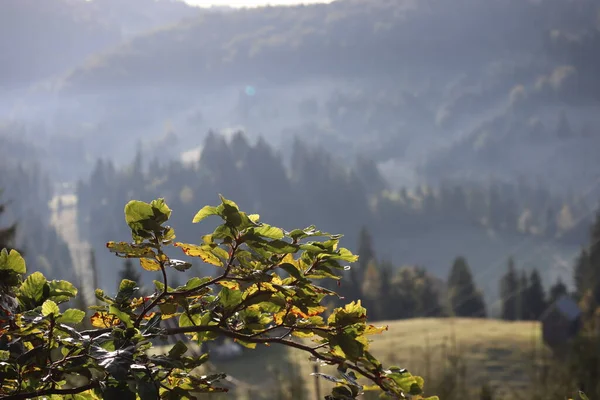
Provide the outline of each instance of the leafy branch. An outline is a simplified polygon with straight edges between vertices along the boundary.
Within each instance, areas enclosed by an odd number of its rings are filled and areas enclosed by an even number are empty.
[[[389,398],[423,399],[423,380],[398,367],[385,368],[369,351],[369,336],[384,332],[387,328],[367,324],[367,312],[358,301],[329,311],[323,304],[324,299],[337,293],[315,282],[339,279],[338,273],[358,258],[339,244],[340,236],[319,231],[313,226],[288,232],[259,221],[259,216],[246,214],[232,201],[221,197],[220,205],[203,207],[192,220],[195,224],[211,216],[218,216],[224,222],[198,244],[176,242],[175,230],[167,224],[172,212],[162,198],[151,202],[131,201],[125,207],[125,220],[131,230],[132,242],[109,242],[106,247],[118,256],[138,259],[141,268],[151,272],[160,272],[160,280],[154,280],[155,292],[147,297],[137,297],[138,283],[122,279],[115,297],[96,289],[99,305],[90,307],[93,313],[89,320],[95,329],[79,331],[75,328],[85,317],[85,311],[74,309],[61,310],[60,305],[76,295],[76,289],[67,281],[49,281],[39,272],[25,278],[25,262],[16,251],[3,251],[0,256],[0,273],[12,283],[4,294],[14,297],[16,305],[11,311],[0,307],[0,399],[21,399],[44,395],[58,398],[67,394],[76,394],[89,399],[120,397],[127,399],[192,399],[200,393],[227,391],[219,385],[225,374],[199,374],[209,354],[198,357],[185,356],[189,347],[181,340],[165,354],[152,354],[152,339],[159,337],[184,334],[200,346],[219,337],[227,337],[248,348],[254,348],[259,344],[276,344],[300,350],[314,361],[337,367],[339,377],[316,374],[335,383],[328,400],[356,399],[366,388],[377,389]],[[192,263],[167,257],[166,247],[179,248],[184,254],[222,270],[213,277],[192,277],[184,285],[170,288],[166,270],[187,271]],[[163,320],[178,319],[177,327],[163,327]]]

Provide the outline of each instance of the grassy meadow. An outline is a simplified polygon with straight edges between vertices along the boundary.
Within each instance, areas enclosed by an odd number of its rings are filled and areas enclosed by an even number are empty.
[[[487,319],[462,319],[422,318],[408,320],[381,322],[375,325],[389,325],[389,331],[372,337],[371,351],[386,365],[395,365],[408,368],[412,373],[426,377],[426,390],[431,394],[439,394],[442,399],[449,397],[443,395],[446,390],[470,394],[465,398],[474,398],[484,384],[491,386],[494,392],[494,399],[511,398],[526,398],[536,365],[548,355],[541,341],[541,328],[539,322],[510,322]],[[280,399],[293,398],[276,394],[281,386],[278,381],[278,374],[286,376],[292,373],[294,382],[287,382],[288,387],[282,391],[304,390],[306,399],[316,399],[315,379],[310,375],[314,365],[304,353],[294,349],[287,349],[280,346],[260,346],[255,350],[248,350],[241,356],[231,361],[212,361],[215,368],[228,374],[240,382],[233,398],[244,399],[259,398],[257,393],[262,393],[265,398]],[[321,399],[330,387],[330,382],[320,379]],[[321,367],[320,372],[328,373],[328,367]]]

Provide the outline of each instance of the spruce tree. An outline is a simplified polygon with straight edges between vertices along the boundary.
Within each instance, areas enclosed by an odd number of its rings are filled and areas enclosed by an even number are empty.
[[[390,312],[391,308],[395,307],[394,300],[393,291],[393,287],[392,283],[394,266],[388,261],[382,261],[380,265],[379,271],[381,283],[380,292],[380,317],[384,320],[391,319]]]
[[[371,235],[365,226],[363,227],[359,233],[358,250],[359,259],[357,264],[350,269],[350,290],[352,294],[351,299],[359,299],[362,295],[362,283],[369,264],[376,259]]]
[[[526,300],[526,295],[528,288],[529,284],[528,279],[525,270],[521,270],[521,275],[519,279],[519,292],[517,298],[517,320],[523,320],[527,319],[526,317],[529,313],[528,307],[528,303]]]
[[[119,273],[119,280],[118,285],[123,279],[127,279],[135,282],[140,283],[141,276],[137,269],[135,268],[131,259],[128,258],[124,260],[123,269]],[[170,287],[172,284],[170,281]]]
[[[588,250],[584,248],[581,250],[574,267],[574,274],[575,296],[579,301],[585,296],[590,288],[590,283],[593,282],[593,272],[591,264]]]
[[[381,319],[383,310],[382,307],[380,293],[381,295],[382,282],[380,273],[376,261],[372,260],[368,265],[363,277],[361,289],[362,295],[361,297],[365,303],[365,307],[371,311],[370,319],[377,320]]]
[[[556,283],[550,288],[549,295],[549,304],[552,304],[562,296],[568,293],[566,285],[564,284],[560,278],[558,278]]]
[[[501,280],[500,287],[500,293],[502,301],[502,310],[501,315],[504,320],[517,320],[517,298],[519,290],[519,282],[515,265],[514,260],[511,256],[508,261],[508,268],[506,273]]]
[[[436,291],[432,277],[428,275],[425,268],[417,268],[416,271],[415,287],[417,291],[417,298],[419,307],[416,316],[419,317],[439,317],[445,314],[442,306],[440,303],[439,293]]]
[[[471,272],[465,257],[457,257],[452,266],[448,280],[448,297],[449,307],[453,315],[460,317],[486,317],[485,304],[483,300],[482,294],[477,291],[473,281]]]
[[[526,294],[524,298],[527,305],[527,314],[524,315],[525,319],[532,320],[538,320],[546,308],[545,293],[538,270],[533,268],[529,278],[529,285],[526,291]]]

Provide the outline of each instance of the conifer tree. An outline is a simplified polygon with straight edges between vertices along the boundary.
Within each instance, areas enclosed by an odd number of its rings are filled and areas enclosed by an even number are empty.
[[[529,314],[528,303],[526,297],[529,284],[527,276],[525,270],[522,270],[519,280],[519,292],[517,298],[517,320],[524,320],[528,318],[525,316]]]
[[[562,282],[561,278],[559,277],[554,285],[550,288],[549,295],[549,304],[552,304],[562,296],[568,293],[566,285]]]
[[[367,267],[363,277],[361,288],[362,298],[365,303],[365,305],[368,309],[373,310],[371,316],[372,319],[377,320],[381,319],[382,309],[382,300],[380,296],[382,285],[381,276],[377,264],[374,260],[371,260]]]
[[[538,320],[546,308],[545,294],[540,275],[538,271],[534,268],[531,273],[529,279],[529,285],[526,291],[525,300],[527,313],[524,315],[525,319],[532,320]]]
[[[517,298],[519,290],[519,283],[517,273],[515,266],[514,260],[511,256],[508,261],[508,268],[506,273],[501,280],[500,287],[500,293],[502,301],[502,310],[501,315],[504,320],[517,320]]]
[[[592,270],[590,261],[590,257],[587,249],[582,248],[574,266],[574,272],[575,296],[580,301],[586,294],[590,288],[590,284],[593,278],[592,275]]]
[[[359,297],[361,293],[361,282],[363,282],[363,278],[370,263],[376,259],[371,233],[364,226],[359,233],[358,248],[359,262],[350,271],[351,280],[355,288],[353,288]]]
[[[127,279],[136,282],[140,282],[141,278],[141,275],[136,268],[135,268],[131,259],[125,259],[123,265],[123,269],[119,273],[119,284],[123,279]]]
[[[457,257],[452,266],[448,280],[448,294],[449,306],[453,315],[460,317],[486,317],[485,305],[483,299],[482,294],[478,292],[473,281],[471,272],[465,257]]]

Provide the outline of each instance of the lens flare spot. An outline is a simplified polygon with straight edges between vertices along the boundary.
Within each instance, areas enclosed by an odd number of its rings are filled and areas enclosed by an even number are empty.
[[[247,96],[255,96],[256,94],[256,88],[252,86],[248,85],[245,89],[245,92]]]

